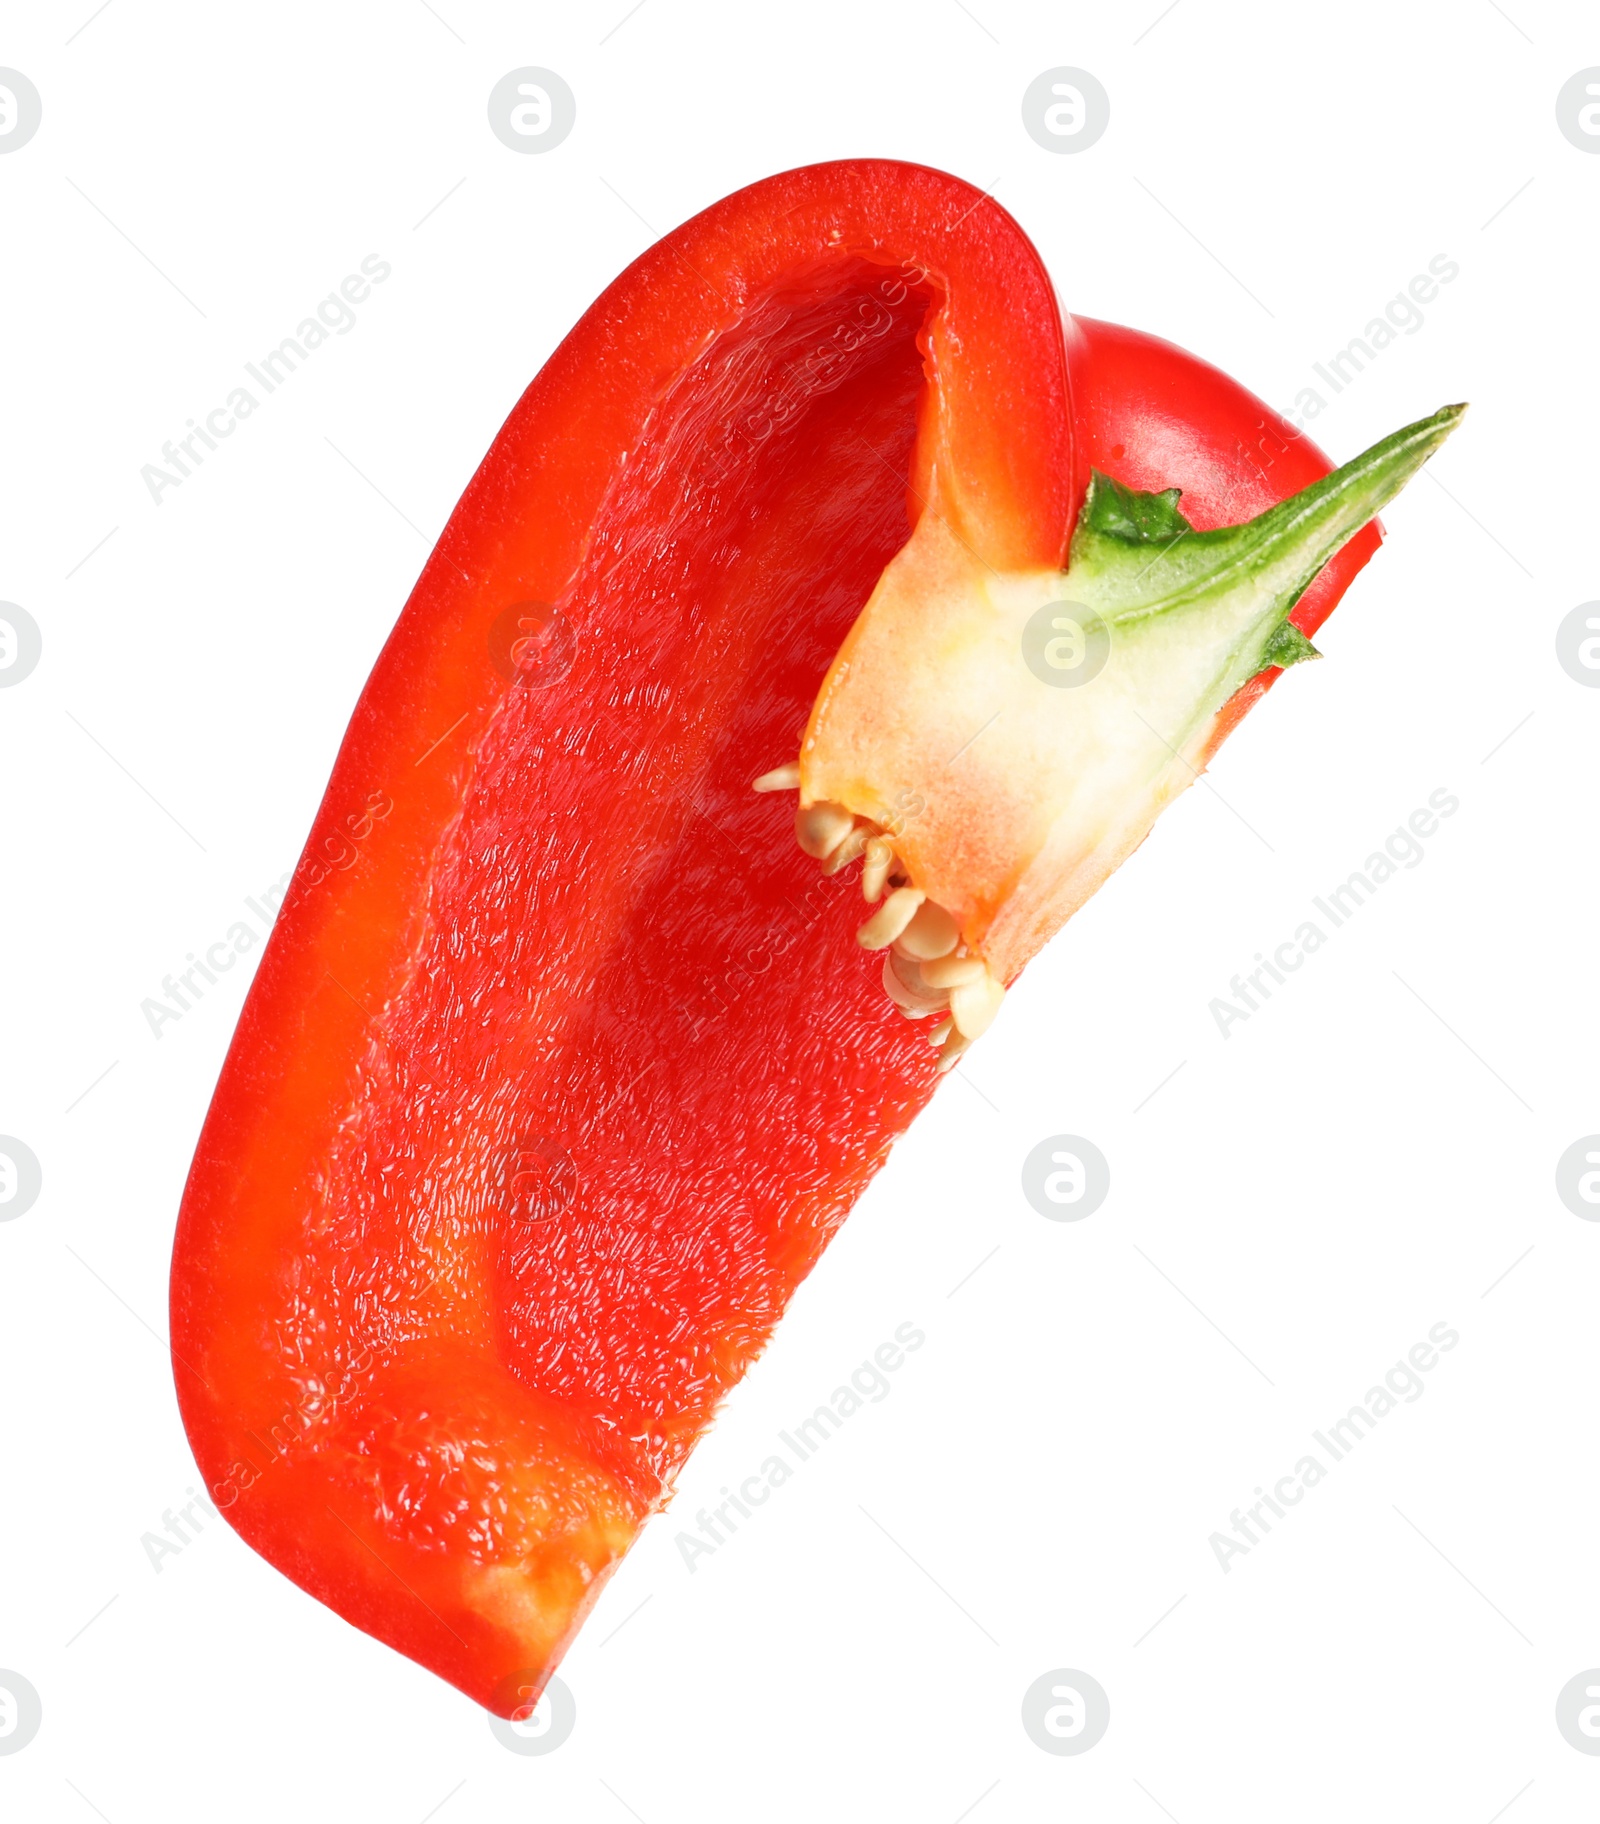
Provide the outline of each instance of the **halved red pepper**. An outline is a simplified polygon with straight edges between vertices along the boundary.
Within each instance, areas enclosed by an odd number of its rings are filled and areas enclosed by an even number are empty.
[[[959,179],[903,163],[856,161],[789,172],[731,196],[658,243],[605,291],[518,402],[447,526],[365,688],[243,1014],[199,1143],[178,1224],[172,1283],[172,1347],[183,1418],[212,1497],[248,1542],[320,1600],[504,1715],[527,1703],[848,1209],[938,1081],[932,1052],[894,1011],[852,936],[864,913],[856,886],[796,850],[780,800],[750,792],[751,778],[809,745],[793,779],[821,760],[830,724],[818,688],[862,676],[834,663],[897,556],[931,527],[991,577],[1061,575],[1094,468],[1138,491],[1180,486],[1189,528],[1234,526],[1328,474],[1322,455],[1259,401],[1202,361],[1136,332],[1064,317],[1035,250],[1004,210]],[[1374,525],[1350,539],[1299,599],[1293,625],[1310,633],[1378,543]],[[893,805],[863,815],[858,835],[886,845],[879,873],[907,882]],[[1198,763],[1275,673],[1259,668],[1206,728]],[[955,962],[983,944],[965,912]],[[1169,513],[1159,559],[1190,535]]]

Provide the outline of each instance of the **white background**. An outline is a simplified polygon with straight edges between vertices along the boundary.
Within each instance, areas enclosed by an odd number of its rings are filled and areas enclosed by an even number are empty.
[[[1218,0],[1054,8],[1000,0],[538,7],[463,0],[241,6],[9,5],[0,50],[43,94],[39,135],[0,165],[0,592],[42,625],[43,663],[0,701],[6,871],[0,1123],[44,1162],[39,1203],[0,1231],[0,1660],[43,1694],[43,1730],[0,1768],[8,1819],[637,1819],[809,1818],[1203,1820],[1269,1816],[1561,1820],[1594,1814],[1600,1769],[1556,1731],[1556,1691],[1600,1659],[1595,1453],[1600,1233],[1556,1198],[1556,1158],[1600,1123],[1595,1056],[1595,693],[1557,667],[1555,626],[1596,587],[1595,233],[1600,166],[1557,132],[1556,91],[1600,54],[1592,12],[1535,0],[1299,8]],[[1159,330],[1283,406],[1438,253],[1461,275],[1310,427],[1337,459],[1450,399],[1474,402],[1464,429],[1386,516],[1390,539],[1321,637],[1328,659],[1289,676],[1128,866],[1060,938],[876,1183],[600,1604],[561,1670],[579,1705],[572,1739],[537,1759],[507,1753],[469,1701],[307,1598],[217,1523],[156,1573],[140,1540],[195,1485],[162,1343],[169,1239],[186,1167],[245,987],[243,969],[155,1040],[139,1005],[293,864],[360,685],[431,544],[512,401],[585,306],[651,239],[738,185],[792,165],[860,153],[927,161],[993,189],[1039,244],[1068,308]],[[908,1319],[928,1343],[725,1548],[686,1571],[673,1533]],[[374,251],[394,276],[198,473],[153,506],[139,470]],[[1266,1007],[1223,1039],[1207,1007],[1439,786],[1461,809]],[[1222,1571],[1207,1540],[1441,1320],[1460,1345],[1257,1549]],[[1021,1197],[1022,1157],[1059,1132],[1090,1136],[1111,1160],[1112,1194],[1088,1221],[1047,1223]],[[490,86],[526,63],[557,69],[577,94],[577,128],[548,156],[515,156],[486,126]],[[1090,1671],[1111,1695],[1110,1731],[1081,1757],[1044,1755],[1020,1727],[1023,1689],[1057,1666]],[[1091,69],[1111,95],[1110,131],[1080,155],[1053,156],[1022,131],[1026,84],[1062,63]]]

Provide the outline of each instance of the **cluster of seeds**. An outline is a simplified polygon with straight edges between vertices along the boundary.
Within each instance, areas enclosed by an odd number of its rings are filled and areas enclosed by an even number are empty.
[[[885,951],[882,980],[886,993],[906,1018],[935,1018],[929,1041],[939,1049],[939,1070],[947,1072],[994,1020],[1006,990],[977,956],[967,954],[954,917],[911,884],[885,829],[839,805],[824,801],[797,809],[795,829],[798,846],[830,875],[861,859],[863,897],[876,908],[858,930],[857,940],[866,951]],[[763,774],[752,783],[757,792],[797,791],[801,780],[798,762]]]

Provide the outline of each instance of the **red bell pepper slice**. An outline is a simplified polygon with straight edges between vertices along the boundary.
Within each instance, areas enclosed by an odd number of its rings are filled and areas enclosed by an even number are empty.
[[[1093,468],[1144,491],[1177,484],[1194,527],[1231,526],[1328,474],[1321,453],[1245,390],[1177,348],[1111,325],[1064,319],[1038,254],[1004,210],[960,180],[904,163],[858,161],[796,170],[731,196],[656,244],[603,293],[522,397],[463,496],[364,689],[234,1038],[194,1159],[176,1234],[170,1310],[182,1417],[213,1499],[248,1542],[310,1593],[503,1715],[535,1697],[603,1585],[844,1216],[937,1082],[930,1052],[892,1010],[852,941],[861,899],[794,848],[779,802],[748,790],[753,775],[794,753],[818,692],[858,613],[932,501],[964,548],[996,573],[1061,571]],[[1377,544],[1375,525],[1348,542],[1298,602],[1296,624],[1312,631]],[[1214,734],[1269,681],[1263,673],[1237,694]]]

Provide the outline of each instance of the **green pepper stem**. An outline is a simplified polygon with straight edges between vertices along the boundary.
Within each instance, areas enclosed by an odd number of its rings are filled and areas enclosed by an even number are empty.
[[[1468,407],[1455,403],[1388,436],[1337,470],[1243,525],[1194,536],[1185,555],[1198,569],[1176,589],[1161,590],[1160,610],[1178,609],[1201,595],[1209,596],[1248,575],[1259,589],[1292,603],[1335,553],[1382,509],[1403,487],[1453,431]]]

